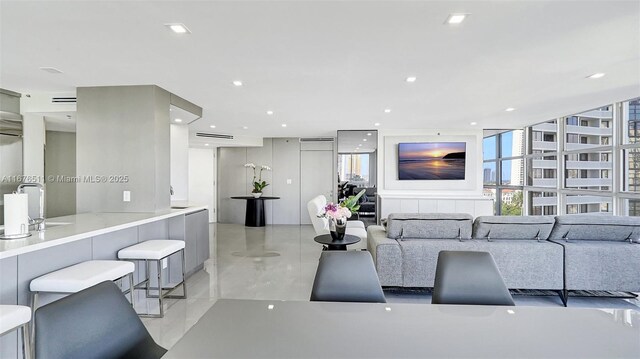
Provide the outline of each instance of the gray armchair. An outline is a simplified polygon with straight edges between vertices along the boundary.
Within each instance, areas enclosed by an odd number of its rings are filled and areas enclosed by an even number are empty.
[[[36,332],[35,350],[36,358],[58,359],[121,358],[154,359],[159,358],[166,353],[165,349],[155,343],[132,307],[120,290],[112,281],[106,281],[39,308],[35,313]]]

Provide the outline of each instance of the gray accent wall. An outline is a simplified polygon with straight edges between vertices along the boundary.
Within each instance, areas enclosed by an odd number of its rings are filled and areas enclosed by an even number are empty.
[[[301,146],[298,138],[265,138],[262,147],[218,148],[218,222],[244,224],[246,201],[229,199],[233,196],[251,195],[252,170],[244,167],[245,163],[251,162],[257,165],[267,165],[273,168],[273,172],[263,172],[263,178],[271,184],[265,189],[264,196],[277,196],[281,199],[270,201],[265,201],[266,224],[301,224],[301,215],[307,216],[307,213],[300,213],[301,200],[300,193],[300,176]]]
[[[170,93],[156,86],[143,86],[83,87],[77,89],[77,176],[124,176],[128,176],[128,182],[92,183],[81,181],[77,186],[77,212],[151,212],[170,208],[170,122],[169,117]],[[131,202],[123,202],[124,190],[131,192]]]
[[[45,164],[45,178],[57,178],[54,181],[48,180],[45,187],[46,205],[45,217],[50,218],[74,214],[76,213],[76,183],[72,181],[71,182],[61,181],[59,176],[72,177],[76,176],[76,134],[72,132],[46,131]]]

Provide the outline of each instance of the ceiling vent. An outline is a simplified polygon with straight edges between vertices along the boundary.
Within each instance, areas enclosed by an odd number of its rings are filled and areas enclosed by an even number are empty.
[[[299,141],[302,142],[334,142],[334,138],[330,137],[307,137],[305,138],[300,138]]]
[[[76,97],[53,97],[50,101],[54,104],[70,104],[78,102]]]
[[[221,139],[227,139],[231,140],[234,139],[234,136],[230,135],[220,134],[209,133],[197,132],[196,137],[214,138]]]

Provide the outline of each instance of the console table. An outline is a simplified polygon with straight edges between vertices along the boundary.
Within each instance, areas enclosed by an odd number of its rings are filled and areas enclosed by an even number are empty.
[[[265,219],[264,200],[276,200],[281,197],[273,197],[263,196],[256,198],[252,196],[235,196],[230,199],[238,199],[247,201],[246,208],[245,222],[245,226],[250,227],[263,227],[266,223]]]

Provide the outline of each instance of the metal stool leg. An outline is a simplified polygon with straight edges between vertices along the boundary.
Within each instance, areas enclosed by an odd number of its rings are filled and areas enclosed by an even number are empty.
[[[146,283],[145,294],[146,298],[149,298],[149,294],[150,276],[150,268],[148,260],[145,259],[144,262],[145,260],[146,279]]]
[[[160,317],[164,317],[163,299],[164,295],[163,294],[162,267],[162,260],[158,260],[157,262],[158,274],[158,292],[160,312]]]
[[[31,337],[28,339],[30,340],[29,344],[30,348],[34,349],[34,340],[36,336],[36,307],[38,304],[38,292],[32,292],[31,295]]]
[[[26,324],[21,327],[22,339],[23,339],[22,344],[23,358],[26,359],[30,359],[32,354],[31,349],[32,351],[31,346],[29,338],[30,337],[29,332],[30,331],[29,326]]]
[[[185,256],[184,249],[181,250],[182,270],[182,280],[183,294],[184,298],[187,298],[187,290],[185,277],[186,275],[186,269]]]
[[[135,308],[134,295],[134,286],[135,286],[134,282],[133,273],[129,273],[128,275],[129,283],[130,286],[129,291],[131,306]]]

